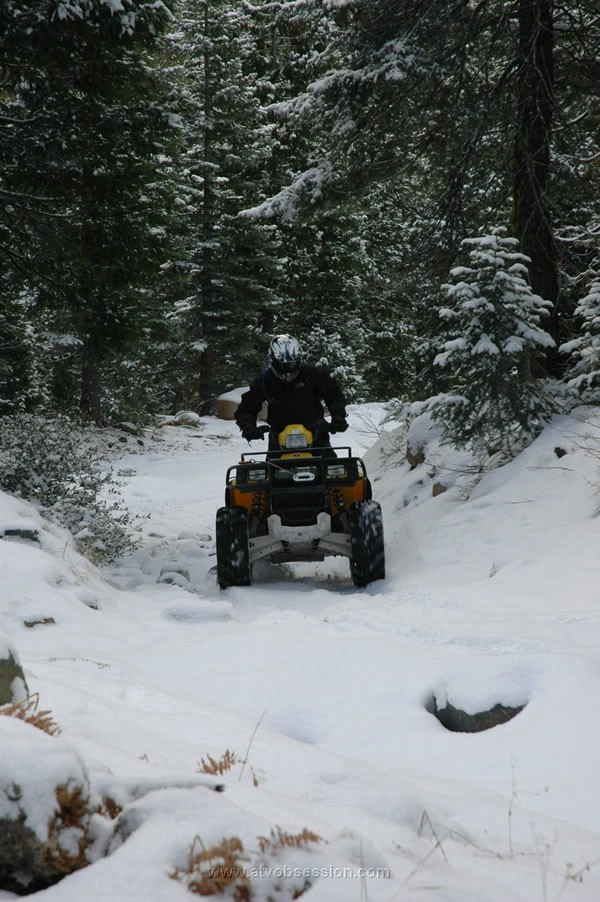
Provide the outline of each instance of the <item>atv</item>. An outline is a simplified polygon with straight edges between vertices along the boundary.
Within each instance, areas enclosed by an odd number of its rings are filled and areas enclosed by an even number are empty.
[[[262,452],[243,452],[240,462],[228,468],[226,477],[225,506],[218,509],[216,519],[217,580],[221,588],[251,585],[253,564],[262,558],[275,563],[324,560],[325,556],[344,556],[349,559],[351,576],[355,585],[362,587],[385,576],[385,562],[382,515],[380,504],[372,498],[371,486],[363,460],[352,455],[350,447],[317,447],[313,445],[313,431],[299,424],[286,427],[277,437],[277,448]],[[262,435],[270,431],[268,426],[261,426]],[[328,426],[320,422],[319,432]]]

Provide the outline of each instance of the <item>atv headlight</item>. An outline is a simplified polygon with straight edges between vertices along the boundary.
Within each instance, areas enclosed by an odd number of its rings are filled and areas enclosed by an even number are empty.
[[[342,478],[347,475],[345,467],[342,465],[327,466],[327,478]]]
[[[308,448],[308,443],[306,434],[299,432],[297,433],[291,433],[286,436],[285,445],[286,450],[295,450]]]
[[[247,475],[248,481],[253,483],[266,481],[267,477],[267,473],[266,469],[252,469],[254,470],[249,470]]]

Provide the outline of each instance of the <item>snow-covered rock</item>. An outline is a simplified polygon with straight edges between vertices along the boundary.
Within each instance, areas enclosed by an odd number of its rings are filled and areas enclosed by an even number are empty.
[[[87,852],[90,843],[90,826],[94,811],[87,774],[78,754],[66,743],[16,717],[4,716],[0,718],[0,743],[2,750],[0,761],[0,888],[19,893],[30,893],[54,884],[64,876],[89,864]]]
[[[16,651],[5,634],[0,633],[0,705],[11,704],[22,700],[28,695],[27,683]]]

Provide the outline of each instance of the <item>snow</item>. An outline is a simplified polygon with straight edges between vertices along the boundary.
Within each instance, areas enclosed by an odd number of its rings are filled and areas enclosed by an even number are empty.
[[[122,809],[116,834],[108,817],[96,821],[109,853],[40,894],[46,902],[173,902],[194,897],[171,873],[185,868],[195,836],[208,848],[228,837],[240,837],[255,899],[290,898],[306,877],[313,885],[304,898],[321,902],[352,900],[438,902],[595,902],[600,896],[600,779],[597,760],[600,741],[600,584],[598,578],[600,455],[600,413],[588,408],[554,419],[532,446],[510,463],[478,478],[463,454],[440,446],[428,420],[412,429],[412,438],[426,445],[427,461],[410,470],[397,434],[378,425],[385,411],[376,404],[350,407],[350,429],[338,441],[364,454],[386,525],[387,579],[360,591],[352,585],[346,559],[282,566],[256,565],[254,586],[219,592],[214,575],[214,514],[222,503],[225,469],[247,448],[234,423],[203,416],[196,425],[147,430],[142,448],[132,439],[122,458],[113,462],[123,474],[123,497],[137,519],[143,543],[126,558],[100,571],[75,552],[62,530],[48,528],[25,502],[0,493],[0,527],[34,523],[41,541],[0,540],[2,642],[17,650],[29,687],[63,731],[45,743],[56,750],[56,772],[63,780],[67,748],[86,770],[93,798],[109,798]],[[524,709],[503,725],[478,733],[449,733],[430,712],[431,698],[474,714],[498,704]],[[35,761],[26,741],[16,743],[22,726],[0,717],[3,775],[12,766],[20,780],[29,773],[32,817],[41,831]],[[260,839],[280,830],[297,836],[305,827],[323,840],[261,852]],[[237,762],[222,774],[208,774],[200,762],[219,761],[228,749]],[[23,621],[54,619],[28,628]],[[433,498],[435,482],[447,490]]]

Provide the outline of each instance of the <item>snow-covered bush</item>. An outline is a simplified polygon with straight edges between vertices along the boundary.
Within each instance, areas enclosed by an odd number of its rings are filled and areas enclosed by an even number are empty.
[[[579,303],[574,314],[582,320],[581,331],[578,337],[560,346],[560,352],[572,354],[572,364],[567,375],[567,385],[579,394],[581,399],[589,403],[597,403],[600,398],[600,277],[593,281],[589,292]]]
[[[109,499],[117,490],[117,483],[110,468],[106,466],[83,429],[64,416],[48,419],[28,413],[0,418],[0,488],[37,504],[42,513],[71,531],[81,551],[98,563],[109,561],[134,548],[135,542],[128,528],[129,518],[120,499]]]
[[[470,265],[454,268],[450,274],[451,282],[443,287],[446,303],[439,311],[443,326],[444,340],[434,361],[435,366],[446,373],[448,392],[437,397],[431,407],[434,417],[442,426],[446,438],[459,446],[478,446],[500,450],[519,444],[538,433],[550,415],[551,405],[542,392],[543,382],[532,377],[531,363],[544,349],[554,346],[553,338],[540,326],[551,304],[533,293],[527,281],[529,259],[517,250],[518,240],[506,236],[503,229],[495,229],[489,236],[463,240],[463,247],[469,251]]]

